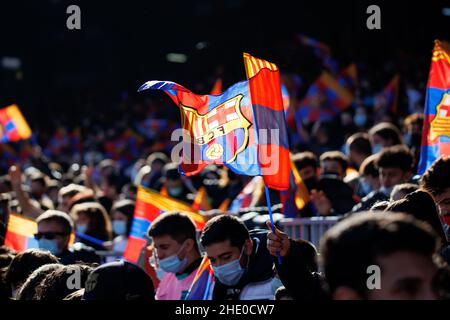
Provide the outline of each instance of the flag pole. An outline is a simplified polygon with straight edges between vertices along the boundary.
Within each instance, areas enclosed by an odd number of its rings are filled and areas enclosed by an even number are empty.
[[[275,227],[273,219],[273,217],[271,205],[270,196],[268,187],[265,184],[265,188],[266,200],[268,208],[269,216],[272,228],[272,231],[275,235]],[[278,264],[281,265],[281,257],[279,253],[280,252],[277,252],[277,256]]]

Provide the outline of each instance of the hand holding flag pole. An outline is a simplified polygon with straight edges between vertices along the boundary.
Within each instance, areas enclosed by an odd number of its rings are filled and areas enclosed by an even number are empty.
[[[266,199],[268,208],[270,221],[271,227],[272,232],[275,233],[275,226],[274,222],[273,217],[271,206],[269,190],[266,185],[265,187]],[[279,252],[277,250],[277,256],[278,264],[281,265],[281,257]]]

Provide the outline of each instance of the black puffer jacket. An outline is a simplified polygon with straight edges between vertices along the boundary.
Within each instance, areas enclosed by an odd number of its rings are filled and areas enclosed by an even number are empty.
[[[222,283],[217,278],[214,288],[212,300],[238,300],[241,292],[243,288],[250,284],[267,281],[274,277],[274,270],[272,257],[267,249],[267,230],[258,229],[250,231],[250,237],[253,242],[253,250],[250,259],[248,268],[236,286],[228,286]]]

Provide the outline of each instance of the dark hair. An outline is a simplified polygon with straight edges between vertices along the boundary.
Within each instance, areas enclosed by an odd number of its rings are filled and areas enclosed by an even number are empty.
[[[407,128],[412,125],[415,124],[419,125],[421,127],[423,126],[424,116],[423,114],[415,113],[416,114],[411,114],[406,117],[403,122],[403,126],[406,128]]]
[[[80,289],[78,288],[70,288],[67,284],[69,280],[69,277],[73,277],[74,274],[78,272],[81,278],[80,283],[81,287],[84,288],[88,275],[95,269],[91,266],[80,264],[73,264],[71,265],[63,266],[63,268],[59,268],[55,270],[46,276],[39,284],[36,289],[36,300],[62,300],[71,293],[72,293]]]
[[[296,255],[305,262],[306,267],[308,268],[310,272],[317,272],[318,270],[317,259],[317,251],[315,247],[311,242],[301,239],[295,239],[297,240],[293,240],[297,243],[296,250]]]
[[[391,193],[391,196],[396,193],[401,192],[405,194],[409,194],[417,190],[418,190],[419,186],[417,184],[409,183],[403,183],[401,184],[395,185]]]
[[[398,168],[405,172],[411,171],[414,163],[414,157],[410,150],[406,146],[402,145],[398,145],[390,147],[384,148],[380,153],[375,165],[379,168]]]
[[[386,200],[382,201],[378,201],[374,204],[371,206],[370,211],[384,211],[390,204],[390,202]]]
[[[36,219],[36,223],[38,224],[42,222],[47,222],[54,221],[60,224],[63,228],[65,233],[68,235],[73,231],[73,222],[69,215],[66,213],[61,211],[55,210],[48,210],[43,213]]]
[[[340,151],[327,151],[329,152],[324,152],[320,157],[320,162],[322,163],[325,161],[337,161],[341,166],[345,174],[346,171],[348,167],[348,157]]]
[[[382,139],[387,140],[391,140],[393,144],[391,145],[397,145],[402,143],[401,133],[399,129],[394,125],[388,122],[382,122],[372,127],[369,131],[369,135],[372,136],[377,135],[381,137]]]
[[[361,164],[359,170],[359,174],[362,176],[369,175],[373,177],[377,177],[379,176],[379,172],[376,166],[376,162],[378,158],[379,154],[375,154],[366,158]]]
[[[118,211],[125,215],[128,218],[127,223],[127,234],[129,234],[131,230],[131,226],[135,209],[135,201],[127,199],[123,199],[118,201],[114,203],[110,211],[112,215],[113,211]]]
[[[242,248],[246,240],[250,239],[249,232],[244,223],[234,216],[228,215],[221,215],[213,218],[207,222],[201,234],[200,241],[203,247],[206,247],[214,243],[222,242],[228,240],[230,241],[230,245],[235,247]]]
[[[433,195],[439,195],[445,192],[450,186],[450,157],[441,157],[433,163],[422,176],[419,182],[420,187],[426,190]]]
[[[191,218],[184,213],[174,212],[167,212],[157,217],[152,223],[148,231],[148,235],[152,238],[161,236],[168,235],[181,244],[187,239],[191,239],[194,240],[196,249],[198,250],[195,225]]]
[[[370,138],[370,136],[366,133],[359,132],[352,135],[347,139],[347,144],[350,150],[368,156],[372,154],[372,148]]]
[[[105,209],[102,205],[96,202],[84,202],[76,205],[72,208],[70,213],[74,220],[76,220],[79,214],[84,213],[89,217],[89,224],[87,228],[86,234],[94,237],[101,240],[106,241],[111,240],[112,236],[112,229],[111,225],[110,218]]]
[[[411,215],[417,219],[428,223],[433,228],[436,233],[440,238],[444,245],[447,241],[446,236],[441,224],[439,213],[435,203],[431,195],[427,192],[423,190],[417,190],[413,192],[406,195],[405,198],[392,202],[390,204],[386,209],[386,211],[397,212],[401,212],[406,213]]]
[[[41,282],[44,278],[55,270],[62,269],[65,265],[54,263],[50,263],[52,264],[47,264],[40,267],[33,271],[22,286],[17,296],[17,300],[36,300],[36,289]]]
[[[80,289],[71,293],[64,298],[63,300],[82,300],[85,290],[83,287],[82,289]]]
[[[23,284],[31,273],[35,270],[41,266],[46,264],[57,263],[59,262],[57,257],[47,251],[36,249],[28,249],[16,255],[11,262],[5,275],[5,278],[8,283],[15,287]]]
[[[16,255],[17,253],[13,250],[8,247],[4,246],[1,246],[0,249],[0,269],[3,268],[8,267],[13,259]]]
[[[287,289],[283,286],[277,289],[275,293],[275,300],[281,300],[283,298],[292,298]]]
[[[366,284],[367,276],[366,270],[368,266],[379,263],[378,258],[400,251],[409,251],[432,257],[437,251],[437,237],[429,225],[419,221],[408,215],[399,213],[377,213],[367,212],[352,215],[329,229],[321,240],[320,251],[322,255],[325,276],[332,294],[340,286],[346,286],[353,289],[363,297],[367,297],[368,291]]]
[[[292,160],[296,166],[298,170],[301,170],[309,166],[313,168],[315,171],[318,167],[318,161],[317,157],[314,153],[308,151],[304,152],[297,153],[292,156]]]

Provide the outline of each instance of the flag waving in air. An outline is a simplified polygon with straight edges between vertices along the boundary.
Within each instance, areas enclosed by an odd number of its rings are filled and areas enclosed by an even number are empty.
[[[0,110],[0,143],[14,142],[26,139],[30,137],[32,133],[25,119],[19,109],[17,105],[12,105],[7,107]]]
[[[422,175],[433,162],[443,155],[450,155],[450,56],[441,45],[440,41],[435,40],[435,45],[433,51],[425,101],[424,116],[424,122],[422,134],[422,138],[421,155],[419,165],[418,174]]]
[[[130,233],[125,251],[123,256],[128,261],[136,263],[138,260],[140,252],[147,242],[146,237],[147,231],[152,222],[161,214],[168,211],[176,211],[185,213],[192,219],[198,231],[202,230],[206,222],[205,218],[195,210],[190,207],[189,205],[174,199],[168,196],[163,195],[151,190],[140,186],[137,191],[136,204]]]
[[[177,105],[180,109],[183,129],[183,150],[180,171],[188,176],[196,175],[208,164],[222,164],[239,174],[254,176],[261,175],[267,187],[279,190],[286,190],[289,185],[289,151],[279,72],[276,65],[267,61],[255,58],[245,53],[244,59],[248,80],[237,83],[219,95],[197,95],[180,85],[173,82],[163,81],[149,81],[142,85],[138,91],[150,89],[165,91]]]

